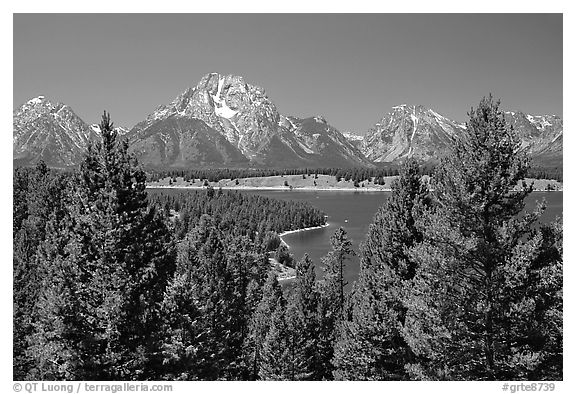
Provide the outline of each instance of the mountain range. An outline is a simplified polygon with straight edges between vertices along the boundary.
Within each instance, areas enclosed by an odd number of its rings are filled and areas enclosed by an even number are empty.
[[[410,156],[425,162],[435,162],[448,152],[453,142],[467,127],[423,106],[402,104],[394,107],[362,136],[352,133],[341,133],[320,115],[303,118],[282,114],[261,87],[247,83],[243,77],[211,73],[204,76],[197,85],[186,89],[168,104],[163,104],[132,128],[117,128],[118,133],[129,140],[131,149],[145,166],[156,168],[217,167],[353,167],[378,165],[382,163],[398,163]],[[79,163],[90,141],[98,138],[100,131],[97,125],[89,125],[77,116],[69,106],[59,103],[53,104],[42,95],[27,102],[13,112],[13,157],[15,165],[29,165],[41,160],[54,167],[69,167]],[[563,120],[555,115],[533,115],[517,112],[505,112],[506,121],[516,129],[522,141],[522,148],[532,157],[534,164],[542,166],[562,166]]]

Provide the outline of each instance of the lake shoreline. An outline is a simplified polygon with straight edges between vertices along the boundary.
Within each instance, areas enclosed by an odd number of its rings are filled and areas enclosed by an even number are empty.
[[[282,191],[286,192],[297,191],[312,192],[317,191],[326,192],[324,191],[332,192],[391,192],[392,188],[374,188],[366,187],[354,189],[348,188],[310,188],[306,187],[292,188],[292,189],[284,187],[212,187],[216,189],[242,191]],[[168,189],[191,190],[206,190],[208,187],[180,186],[150,185],[147,185],[145,189]],[[547,190],[538,188],[533,190],[533,192],[563,192],[563,188],[552,190]],[[429,190],[433,192],[433,189]]]
[[[284,186],[216,186],[210,186],[215,190],[219,189],[237,191],[271,191],[294,192],[292,191],[312,192],[316,191],[321,192],[392,192],[391,188],[360,187],[356,188],[330,187],[292,187],[292,188]],[[147,184],[145,189],[166,189],[189,190],[207,190],[209,186],[195,186],[173,185],[153,185]],[[563,185],[555,189],[547,191],[545,187],[537,187],[533,189],[533,192],[563,192]],[[432,187],[429,191],[433,191]]]
[[[275,271],[277,271],[278,281],[284,281],[291,280],[296,278],[296,271],[292,268],[284,265],[280,263],[274,258],[270,258],[270,263]],[[286,235],[302,232],[318,229],[326,228],[331,224],[327,223],[319,226],[310,227],[299,229],[286,231],[279,234],[280,239],[281,243],[289,249],[290,247],[286,241],[282,237]]]
[[[382,188],[362,187],[351,189],[353,188],[328,188],[306,187],[295,187],[291,188],[283,186],[240,186],[236,187],[230,186],[213,186],[214,189],[231,190],[260,191],[283,191],[287,192],[294,191],[319,191],[352,192],[391,192],[392,188]],[[205,190],[209,187],[203,186],[199,187],[193,186],[153,185],[147,185],[146,189],[171,189],[194,190]]]
[[[282,232],[279,236],[282,244],[284,244],[287,248],[291,248],[290,247],[286,241],[282,238],[283,236],[296,233],[313,230],[325,228],[329,226],[331,224],[327,223],[326,224],[318,226],[311,227],[300,229],[293,230]]]

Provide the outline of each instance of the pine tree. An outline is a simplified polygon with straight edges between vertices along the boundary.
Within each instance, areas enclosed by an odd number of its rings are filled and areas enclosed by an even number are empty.
[[[106,112],[100,125],[102,140],[90,146],[86,157],[70,191],[71,202],[63,228],[44,242],[42,261],[47,273],[42,284],[43,291],[40,296],[41,314],[36,325],[29,352],[36,360],[36,368],[31,375],[47,379],[152,379],[159,363],[160,328],[161,324],[159,306],[168,282],[174,271],[174,259],[172,239],[163,217],[153,208],[147,208],[144,172],[139,169],[137,162],[128,152],[127,141],[120,141]]]
[[[277,248],[274,254],[274,257],[278,263],[291,267],[294,265],[293,258],[289,251],[288,247],[283,243],[281,243]]]
[[[286,304],[273,278],[268,288],[255,316],[255,328],[261,341],[258,345],[260,359],[258,376],[264,380],[305,380],[311,378],[313,374],[313,361],[315,354],[315,319],[313,307],[315,306],[313,265],[306,255],[298,264],[297,275],[294,292]],[[265,317],[261,313],[265,311],[272,313]],[[308,322],[307,318],[313,319]]]
[[[248,337],[245,343],[244,356],[245,364],[249,371],[248,380],[255,380],[260,377],[261,378],[260,372],[263,362],[263,346],[271,324],[271,317],[277,308],[284,308],[285,303],[281,289],[275,274],[270,272],[264,285],[261,299],[254,313],[251,318]]]
[[[348,238],[346,232],[343,228],[339,228],[330,238],[332,249],[322,260],[324,272],[324,278],[318,283],[319,301],[318,305],[319,325],[318,337],[317,341],[318,345],[318,357],[316,361],[316,379],[332,379],[332,362],[336,331],[339,322],[343,319],[346,300],[344,289],[347,283],[344,278],[344,273],[347,260],[355,253],[352,248],[351,242]]]
[[[336,379],[396,380],[405,378],[404,365],[411,357],[410,352],[401,335],[406,309],[402,304],[401,293],[404,282],[412,279],[416,270],[416,266],[406,253],[407,249],[421,241],[422,235],[415,225],[415,217],[430,203],[427,186],[421,179],[419,167],[416,161],[410,160],[405,163],[398,180],[393,183],[391,196],[377,212],[367,234],[366,240],[360,247],[360,271],[351,300],[352,306],[351,319],[340,326],[336,345],[334,362]]]
[[[252,365],[246,362],[247,343],[250,339],[250,320],[259,301],[265,273],[269,270],[268,260],[257,252],[257,247],[245,236],[227,235],[219,229],[217,220],[207,215],[203,215],[198,224],[185,237],[178,247],[178,264],[176,280],[173,284],[181,295],[177,297],[175,303],[173,296],[165,298],[166,313],[169,313],[165,330],[169,334],[163,346],[164,351],[165,377],[192,380],[226,380],[248,378],[253,371]]]
[[[32,357],[26,355],[29,337],[33,331],[33,324],[37,313],[37,303],[41,290],[41,283],[47,272],[40,262],[39,255],[39,248],[53,229],[46,225],[51,222],[60,222],[63,218],[67,204],[66,193],[68,178],[65,174],[55,174],[47,169],[45,163],[41,162],[33,169],[16,169],[15,174],[14,207],[15,211],[13,232],[14,236],[13,255],[14,347],[14,377],[24,380],[33,363]]]
[[[198,332],[196,339],[200,369],[193,371],[196,379],[203,379],[214,380],[220,377],[227,363],[224,343],[230,329],[229,325],[230,313],[228,306],[229,297],[226,291],[228,284],[228,274],[226,270],[226,253],[222,234],[216,227],[211,217],[203,216],[197,229],[189,234],[182,245],[179,255],[179,266],[188,266],[192,280],[194,287],[193,299],[199,306],[202,318],[197,328]]]
[[[318,296],[316,290],[316,281],[313,262],[306,253],[296,264],[296,277],[293,289],[286,308],[286,319],[288,335],[289,373],[290,380],[314,379],[317,356],[318,315]]]
[[[438,168],[434,178],[434,208],[424,212],[417,225],[423,233],[423,241],[411,248],[410,256],[416,263],[417,271],[413,280],[407,284],[403,303],[407,308],[404,338],[419,359],[408,368],[414,379],[462,379],[466,380],[525,379],[539,369],[547,358],[544,353],[558,352],[558,306],[561,302],[558,285],[562,261],[561,254],[546,252],[545,264],[539,256],[544,243],[535,227],[542,209],[530,214],[520,215],[530,188],[524,184],[519,190],[513,190],[525,177],[528,166],[526,156],[519,150],[520,142],[513,129],[507,125],[498,103],[490,97],[483,99],[477,109],[472,110],[465,134],[456,143],[452,153]],[[538,284],[548,283],[556,294],[549,300],[555,307],[556,315],[548,316],[542,312]],[[543,325],[553,332],[551,341],[542,337]],[[562,370],[561,365],[555,364],[555,371]],[[542,347],[549,348],[548,352],[542,352]]]
[[[286,307],[284,318],[285,322],[283,338],[285,348],[282,355],[283,379],[292,381],[299,380],[307,380],[311,378],[313,374],[313,364],[315,353],[315,338],[309,334],[314,334],[308,327],[308,323],[305,319],[303,312],[299,307],[296,302],[289,302]]]
[[[267,261],[266,257],[255,252],[256,247],[247,236],[229,236],[226,240],[226,251],[228,280],[225,294],[229,317],[229,331],[223,344],[226,350],[227,364],[224,371],[223,378],[228,379],[240,379],[249,373],[243,361],[243,347],[249,336],[249,327],[250,319],[257,306],[254,291],[255,286],[262,286],[263,275],[268,270],[262,271],[262,261]]]
[[[269,315],[270,322],[268,328],[261,345],[261,361],[259,365],[259,377],[263,380],[290,380],[290,375],[288,372],[289,367],[288,352],[288,330],[285,319],[285,304],[282,298],[278,298],[270,316]]]
[[[364,328],[356,322],[348,319],[340,321],[337,327],[333,353],[334,355],[333,361],[334,369],[333,374],[335,380],[372,380],[375,376],[375,372],[372,367],[379,354],[378,349],[366,339],[370,337],[366,333]],[[369,309],[372,306],[369,304],[365,306]]]
[[[190,380],[196,377],[194,371],[202,370],[201,361],[198,356],[200,343],[195,340],[200,334],[200,327],[202,318],[201,311],[202,307],[194,295],[195,287],[189,271],[187,272],[177,272],[167,289],[162,305],[162,313],[165,319],[163,330],[165,334],[162,346],[163,361],[161,378],[169,380]]]

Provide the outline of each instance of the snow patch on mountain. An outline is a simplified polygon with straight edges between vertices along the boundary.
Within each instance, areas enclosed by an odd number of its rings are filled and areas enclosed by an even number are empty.
[[[286,117],[282,115],[282,117],[288,121],[292,127],[293,130],[299,129],[298,128],[294,123],[289,117]]]
[[[438,113],[431,109],[430,108],[430,113],[432,113],[432,114],[437,120],[442,121],[446,120],[446,118]]]
[[[416,133],[418,123],[418,119],[415,114],[416,108],[415,106],[413,112],[410,116],[413,123],[413,128],[409,143],[409,148],[408,155],[410,155],[411,154],[413,150],[413,146],[412,145],[414,137]]]
[[[554,138],[551,143],[552,143],[556,141],[563,136],[563,131],[560,131]]]
[[[413,130],[410,138],[410,142],[411,144],[413,140],[416,133],[416,131],[418,123],[418,118],[413,114],[410,115],[410,116],[412,120],[413,124]]]
[[[305,145],[300,141],[298,141],[299,146],[307,153],[310,154],[314,154],[315,152]]]
[[[354,141],[361,141],[365,138],[362,136],[357,134],[346,132],[342,133],[342,135],[349,140]]]
[[[45,96],[41,95],[27,101],[27,104],[32,105],[34,105],[39,104],[43,102],[45,98]]]
[[[153,119],[156,120],[165,118],[168,113],[170,112],[170,108],[162,106],[161,106],[154,112],[153,117]]]
[[[221,98],[222,88],[224,83],[225,77],[219,75],[217,94],[211,96],[215,104],[214,109],[215,113],[219,116],[224,118],[229,119],[236,115],[238,111],[231,109],[227,104],[225,100]]]

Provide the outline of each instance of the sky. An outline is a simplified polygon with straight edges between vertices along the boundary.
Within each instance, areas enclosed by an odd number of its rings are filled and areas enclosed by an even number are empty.
[[[168,103],[187,88],[195,86],[205,74],[216,72],[243,76],[249,84],[262,86],[281,114],[302,117],[320,115],[340,131],[363,134],[398,104],[423,105],[457,121],[465,121],[469,110],[490,93],[502,100],[502,108],[533,114],[562,114],[563,14],[135,14],[13,14],[13,109],[34,97],[44,94],[49,100],[68,104],[86,123],[97,123],[103,111],[109,111],[115,124],[130,128],[143,119],[159,105]]]

